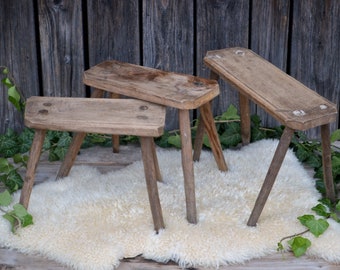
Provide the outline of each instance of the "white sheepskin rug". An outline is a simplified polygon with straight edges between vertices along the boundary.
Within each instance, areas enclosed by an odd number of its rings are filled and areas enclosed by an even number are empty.
[[[248,260],[268,255],[276,252],[277,244],[281,238],[305,230],[296,218],[301,215],[314,213],[309,209],[316,205],[320,196],[314,187],[314,181],[298,161],[293,152],[289,150],[259,221],[257,227],[248,227],[246,224],[276,148],[278,142],[274,140],[264,140],[244,147],[239,150],[225,150],[224,154],[229,168],[229,172],[219,172],[211,152],[203,152],[200,161],[195,163],[195,173],[198,225],[189,224],[186,219],[184,190],[180,150],[157,149],[160,166],[164,181],[158,185],[166,228],[157,235],[154,231],[147,193],[142,162],[138,161],[127,167],[118,171],[102,174],[92,167],[74,167],[70,176],[58,181],[49,181],[34,187],[31,198],[29,209],[34,218],[34,225],[19,230],[17,235],[12,234],[7,221],[0,217],[0,245],[30,254],[39,254],[76,269],[112,269],[120,264],[120,259],[139,255],[160,262],[174,261],[183,267],[217,267],[223,265],[243,263]],[[340,263],[340,225],[330,221],[330,228],[318,238],[309,234],[305,235],[312,240],[312,246],[308,252],[309,256],[322,258],[332,263]],[[18,202],[19,193],[14,196]]]

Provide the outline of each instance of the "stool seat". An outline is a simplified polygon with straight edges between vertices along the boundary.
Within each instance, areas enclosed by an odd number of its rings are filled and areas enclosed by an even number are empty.
[[[219,84],[214,80],[207,79],[189,75],[163,71],[158,69],[121,62],[114,60],[109,60],[101,63],[85,71],[83,76],[83,80],[86,85],[118,94],[143,100],[170,107],[181,109],[195,109],[219,95]]]
[[[157,232],[164,227],[164,223],[157,185],[157,180],[161,180],[161,176],[158,164],[153,137],[157,137],[163,134],[165,118],[165,107],[144,101],[131,99],[117,100],[119,99],[77,98],[43,97],[31,97],[26,101],[25,114],[25,122],[26,126],[35,129],[35,133],[31,148],[25,177],[23,187],[21,191],[20,202],[24,207],[28,208],[29,201],[34,182],[36,169],[44,142],[45,136],[47,130],[67,131],[73,131],[77,134],[93,133],[106,134],[117,134],[134,135],[140,137],[142,156],[146,183],[152,216],[154,224],[154,228]],[[75,153],[67,166],[71,169],[76,155]]]
[[[25,110],[25,126],[32,128],[40,128],[52,130],[95,133],[122,135],[148,136],[157,137],[163,135],[164,123],[165,107],[150,103],[145,101],[129,99],[124,100],[114,99],[92,98],[71,98],[30,97],[27,102]]]

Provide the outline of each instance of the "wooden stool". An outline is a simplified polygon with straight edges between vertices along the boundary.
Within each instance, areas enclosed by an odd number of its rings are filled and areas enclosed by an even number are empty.
[[[20,198],[20,203],[27,208],[34,181],[36,168],[38,163],[45,136],[46,130],[52,130],[110,134],[122,134],[140,136],[141,147],[144,170],[150,204],[154,225],[156,231],[164,227],[161,207],[158,192],[157,181],[161,179],[153,138],[162,135],[164,127],[165,117],[165,107],[142,101],[130,99],[119,100],[115,99],[75,98],[41,97],[31,97],[27,100],[25,112],[25,126],[36,129],[28,163],[26,175]]]
[[[91,97],[101,97],[104,90],[109,92],[139,99],[166,106],[175,108],[179,110],[179,119],[181,139],[182,155],[182,164],[183,170],[186,202],[187,220],[191,223],[197,223],[194,174],[190,119],[189,113],[191,109],[199,108],[201,117],[202,124],[207,132],[212,150],[219,169],[223,171],[227,171],[227,166],[222,151],[210,106],[210,101],[219,94],[219,88],[218,83],[214,80],[210,80],[189,75],[167,72],[155,69],[112,60],[101,63],[84,72],[84,84],[96,88]],[[85,135],[84,133],[79,133],[74,139],[63,163],[58,173],[58,177],[63,177],[67,175]]]
[[[335,201],[335,193],[332,172],[329,124],[337,119],[337,106],[319,95],[250,50],[243,48],[231,48],[214,51],[209,51],[204,59],[205,64],[211,69],[211,77],[217,79],[220,77],[235,87],[239,92],[242,136],[243,144],[248,144],[250,141],[250,117],[249,100],[251,100],[261,107],[285,126],[284,131],[257,199],[253,210],[247,224],[250,226],[255,226],[262,211],[274,183],[295,130],[306,130],[314,127],[321,126],[322,148],[324,180],[326,188],[326,195],[330,200]]]

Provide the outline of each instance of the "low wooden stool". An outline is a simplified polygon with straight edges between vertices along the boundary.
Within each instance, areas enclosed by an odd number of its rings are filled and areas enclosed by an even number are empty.
[[[250,117],[249,100],[251,100],[261,107],[285,126],[284,131],[257,199],[253,210],[247,224],[250,226],[255,226],[267,200],[288,148],[295,130],[306,130],[314,127],[321,126],[321,131],[324,180],[326,188],[326,195],[331,201],[335,201],[335,193],[332,172],[330,140],[330,131],[329,124],[337,119],[337,106],[319,95],[250,50],[238,47],[207,52],[204,62],[211,70],[211,78],[217,79],[220,77],[235,87],[239,92],[242,136],[243,144],[248,144],[250,141]]]
[[[23,187],[21,192],[20,203],[27,208],[34,181],[36,168],[39,160],[45,136],[46,130],[52,130],[80,132],[140,136],[141,147],[144,170],[150,204],[154,225],[156,231],[164,227],[164,224],[157,186],[157,180],[161,180],[153,137],[157,137],[163,134],[165,119],[165,107],[143,101],[130,99],[119,100],[115,99],[75,98],[41,97],[31,97],[27,100],[25,112],[25,126],[36,129],[32,145]]]
[[[103,95],[104,91],[143,100],[162,105],[178,109],[179,115],[182,155],[182,163],[184,179],[187,219],[190,223],[197,223],[194,174],[190,117],[190,110],[199,108],[201,117],[202,124],[207,132],[214,157],[216,161],[218,168],[223,171],[227,171],[227,166],[225,161],[211,110],[210,101],[219,94],[219,86],[216,81],[189,75],[170,72],[113,60],[109,60],[99,64],[84,72],[84,83],[89,86],[94,87],[93,97],[99,97]],[[75,136],[68,153],[58,173],[58,177],[63,177],[67,175],[85,135],[84,133],[80,133]]]

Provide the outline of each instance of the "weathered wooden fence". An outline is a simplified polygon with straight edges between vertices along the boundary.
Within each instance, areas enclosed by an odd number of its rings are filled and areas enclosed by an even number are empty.
[[[106,59],[114,59],[175,72],[180,72],[208,77],[210,71],[203,65],[203,58],[207,50],[238,46],[250,48],[320,94],[339,104],[340,78],[340,0],[89,0],[85,1],[77,0],[0,0],[0,65],[8,66],[25,97],[34,95],[57,96],[88,96],[90,91],[82,83],[82,74],[84,70]],[[22,118],[7,101],[6,91],[1,84],[0,118],[0,134],[9,127],[19,131],[22,127]],[[214,102],[214,113],[219,114],[225,111],[229,104],[238,105],[237,92],[221,81],[221,94]],[[177,128],[177,115],[175,110],[168,110],[167,119],[167,129]],[[260,115],[264,124],[268,126],[276,125],[275,121],[254,106],[252,110]],[[311,137],[319,134],[317,130],[310,132]],[[331,128],[338,128],[337,122]]]

